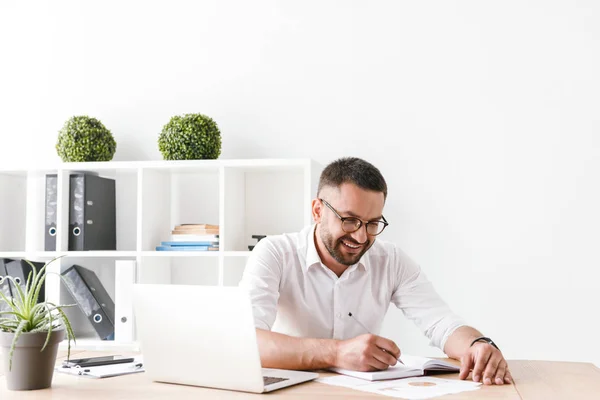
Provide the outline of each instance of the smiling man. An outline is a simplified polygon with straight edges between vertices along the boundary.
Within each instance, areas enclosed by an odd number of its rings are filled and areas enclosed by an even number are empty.
[[[336,367],[361,371],[383,370],[394,364],[401,353],[397,343],[377,335],[390,303],[394,304],[423,331],[433,345],[441,349],[450,357],[461,361],[460,379],[466,379],[472,369],[473,380],[489,384],[511,383],[512,379],[503,355],[492,341],[464,323],[438,295],[419,267],[399,247],[376,238],[389,225],[383,214],[387,193],[387,185],[379,170],[371,164],[358,158],[342,158],[328,165],[321,174],[317,196],[312,203],[312,212],[315,223],[298,233],[267,237],[259,242],[250,256],[240,285],[250,292],[261,359],[263,367],[300,370]]]

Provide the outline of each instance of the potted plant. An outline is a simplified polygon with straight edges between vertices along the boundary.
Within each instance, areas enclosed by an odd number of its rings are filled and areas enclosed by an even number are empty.
[[[66,306],[62,306],[46,301],[37,303],[38,296],[46,278],[46,267],[55,259],[44,265],[38,272],[32,263],[28,261],[33,271],[29,274],[24,290],[13,277],[7,276],[1,279],[8,279],[16,290],[13,298],[8,298],[0,291],[0,301],[7,303],[10,311],[0,311],[0,348],[2,348],[2,360],[9,390],[28,390],[41,389],[50,387],[53,375],[59,343],[63,340],[66,334],[68,341],[68,356],[70,356],[71,340],[76,341],[70,323],[63,310]]]
[[[57,153],[63,162],[111,161],[116,150],[116,143],[110,131],[97,119],[86,116],[74,116],[65,122],[64,126],[59,132],[58,140],[56,146]]]
[[[165,160],[217,159],[221,152],[221,135],[218,127],[214,120],[207,116],[200,114],[185,114],[185,115],[172,117],[169,122],[163,128],[159,136],[158,143],[159,149]]]

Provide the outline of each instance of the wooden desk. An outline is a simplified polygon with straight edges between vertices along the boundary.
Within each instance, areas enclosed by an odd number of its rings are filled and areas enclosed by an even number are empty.
[[[26,392],[7,390],[4,372],[0,370],[0,400],[28,399],[77,400],[164,399],[242,399],[246,398],[291,399],[309,398],[313,400],[324,399],[384,399],[389,397],[313,382],[306,383],[261,395],[179,385],[157,383],[149,381],[144,373],[101,379],[82,378],[58,373],[54,374],[53,385],[51,389]],[[585,363],[534,361],[508,361],[515,381],[515,385],[483,386],[477,391],[445,396],[442,399],[562,399],[600,399],[600,369],[591,364]],[[72,352],[82,357],[102,355],[94,352]],[[435,376],[442,378],[457,379],[457,374]],[[66,356],[65,352],[59,352],[60,360]],[[332,375],[323,372],[322,376]]]

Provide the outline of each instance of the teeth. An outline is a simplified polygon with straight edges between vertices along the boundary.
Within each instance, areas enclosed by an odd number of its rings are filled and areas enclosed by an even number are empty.
[[[344,244],[349,247],[355,249],[359,248],[361,246],[352,245],[347,242],[343,241]]]

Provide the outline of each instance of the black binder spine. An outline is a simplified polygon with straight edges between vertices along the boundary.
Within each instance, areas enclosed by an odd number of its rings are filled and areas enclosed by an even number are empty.
[[[45,206],[45,251],[56,251],[56,236],[57,232],[56,228],[57,216],[57,174],[47,174],[46,179]]]
[[[80,174],[75,174],[70,176],[69,244],[68,249],[77,251],[86,250],[116,250],[116,203],[115,183],[114,179],[105,178],[92,175]]]
[[[74,265],[62,273],[65,285],[75,300],[102,340],[106,340],[114,338],[114,303],[106,290],[94,272],[78,265]]]
[[[68,251],[77,251],[84,250],[84,209],[85,179],[85,175],[70,175],[69,216],[69,230]]]

